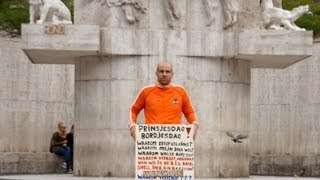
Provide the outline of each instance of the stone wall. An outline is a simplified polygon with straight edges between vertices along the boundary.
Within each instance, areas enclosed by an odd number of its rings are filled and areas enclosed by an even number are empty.
[[[114,56],[110,58],[101,58],[90,56],[81,58],[81,62],[76,65],[76,105],[75,124],[75,140],[76,148],[74,165],[75,169],[75,175],[84,176],[100,176],[133,177],[135,172],[134,159],[134,142],[128,132],[128,108],[134,100],[140,89],[155,82],[155,71],[159,58],[155,56],[145,57],[138,57]],[[249,146],[247,141],[241,144],[234,144],[224,132],[238,130],[242,132],[248,132],[250,126],[248,121],[249,117],[249,99],[250,65],[247,61],[225,60],[210,58],[186,57],[171,59],[176,73],[173,79],[174,83],[182,85],[188,90],[200,124],[195,147],[195,174],[197,178],[204,177],[208,178],[213,177],[249,176]],[[139,123],[143,123],[143,115],[141,111]],[[237,122],[231,122],[237,118]]]
[[[58,121],[64,121],[70,126],[73,122],[74,79],[74,67],[69,65],[36,65],[31,63],[21,49],[23,45],[21,39],[0,38],[0,134],[0,174],[9,173],[24,173],[55,172],[55,168],[51,168],[50,162],[57,162],[52,154],[48,154],[51,135],[56,129]],[[37,162],[37,158],[42,160]]]
[[[251,99],[251,137],[250,141],[251,159],[251,164],[250,168],[251,174],[286,175],[292,175],[298,172],[301,168],[306,168],[306,175],[315,176],[320,176],[320,160],[319,156],[320,150],[320,125],[319,121],[320,117],[320,43],[315,43],[313,47],[313,56],[289,67],[285,69],[274,70],[270,69],[252,69],[252,76]]]
[[[233,27],[222,31],[223,20],[221,10],[215,10],[216,20],[212,26],[206,26],[207,20],[202,3],[197,0],[185,0],[177,1],[182,10],[179,27],[174,30],[169,29],[164,7],[160,0],[150,0],[146,5],[150,14],[135,24],[128,24],[121,8],[117,7],[108,8],[104,0],[94,1],[84,0],[75,2],[75,24],[80,25],[92,24],[101,26],[100,33],[100,50],[100,56],[82,56],[77,63],[77,79],[74,85],[73,66],[41,65],[31,64],[21,49],[21,40],[0,39],[0,137],[0,166],[0,173],[24,173],[55,172],[55,164],[60,164],[57,158],[48,152],[51,133],[55,130],[58,121],[65,121],[70,125],[73,121],[74,86],[76,86],[76,146],[78,150],[75,154],[75,175],[114,176],[134,176],[133,150],[134,144],[127,130],[127,116],[128,108],[141,87],[154,81],[154,69],[161,58],[167,58],[172,61],[177,72],[174,82],[184,85],[188,90],[196,108],[201,125],[198,137],[199,146],[196,147],[196,177],[223,177],[248,176],[249,145],[248,141],[238,145],[233,144],[224,131],[250,132],[249,109],[250,81],[250,62],[238,59],[225,59],[221,57],[233,57],[238,49],[234,44],[247,45],[248,38],[241,42],[235,38],[241,29],[258,28],[259,10],[259,2],[255,0],[240,0],[239,23]],[[252,100],[251,149],[252,155],[250,168],[252,174],[271,174],[290,175],[304,166],[308,175],[317,175],[319,143],[318,123],[319,91],[317,84],[319,77],[317,59],[318,55],[283,70],[269,70],[265,69],[253,70]],[[24,36],[30,42],[40,40],[31,36]],[[281,42],[283,46],[288,49],[289,43]],[[198,94],[208,94],[208,90],[212,93],[205,97]],[[54,41],[49,41],[45,45],[49,46]],[[40,26],[29,27],[40,30]],[[64,37],[63,41],[57,42],[67,42],[68,38]],[[306,44],[298,50],[304,51]],[[296,36],[295,39],[307,40]],[[248,46],[241,46],[241,51]],[[315,46],[315,53],[320,47]],[[79,28],[82,32],[87,29]]]
[[[180,18],[174,20],[171,28],[164,1],[154,0],[144,1],[149,13],[142,14],[140,21],[129,24],[122,7],[116,6],[107,7],[106,1],[94,1],[84,0],[75,2],[75,25],[100,25],[100,56],[81,56],[76,66],[76,70],[75,131],[75,143],[78,150],[75,154],[75,175],[84,176],[101,176],[134,177],[134,143],[129,135],[127,124],[129,107],[142,87],[155,82],[155,66],[163,59],[168,59],[173,65],[176,73],[173,82],[184,86],[189,93],[197,113],[200,125],[195,152],[195,177],[200,178],[225,177],[240,177],[249,176],[249,146],[246,140],[243,144],[234,144],[226,134],[226,131],[240,131],[248,134],[250,126],[249,121],[250,73],[251,61],[235,59],[238,43],[239,27],[250,28],[257,24],[256,17],[252,14],[258,14],[258,2],[254,0],[246,0],[240,8],[239,23],[228,29],[223,31],[223,19],[220,1],[215,1],[217,8],[211,9],[215,19],[211,26],[207,24],[208,19],[203,1],[195,0],[182,0],[176,1],[176,6],[180,11]],[[26,30],[25,35],[34,36]],[[244,22],[245,17],[250,22]],[[87,154],[96,154],[91,157]],[[228,59],[222,57],[235,58]]]

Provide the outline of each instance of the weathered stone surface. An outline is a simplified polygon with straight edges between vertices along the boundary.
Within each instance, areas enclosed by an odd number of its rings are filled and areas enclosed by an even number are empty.
[[[51,173],[56,172],[57,164],[61,162],[52,157],[48,159],[48,155],[50,139],[52,134],[55,130],[59,121],[63,121],[70,125],[73,121],[73,107],[74,67],[67,65],[32,65],[22,50],[23,44],[21,39],[14,39],[0,38],[0,74],[0,137],[0,174],[9,173]]]
[[[303,32],[281,31],[254,30],[253,30],[241,30],[239,34],[239,39],[238,52],[235,56],[240,59],[244,59],[252,61],[252,67],[261,68],[284,68],[288,66],[306,58],[312,55],[312,32]]]
[[[250,69],[252,65],[259,67],[271,67],[282,68],[311,55],[312,33],[269,32],[249,29],[257,26],[259,14],[259,2],[251,0],[241,2],[239,23],[226,30],[222,29],[222,16],[221,9],[216,11],[217,19],[211,26],[204,26],[206,22],[202,1],[186,0],[176,1],[181,16],[174,18],[173,27],[169,27],[168,12],[173,10],[166,11],[162,1],[154,0],[144,1],[149,13],[140,17],[140,21],[129,24],[120,6],[107,7],[106,1],[75,1],[76,24],[91,24],[100,26],[100,32],[95,29],[91,31],[86,38],[93,36],[90,52],[86,51],[81,40],[80,46],[67,52],[68,48],[66,43],[62,46],[54,41],[49,43],[50,38],[38,31],[41,27],[32,27],[37,34],[32,36],[46,39],[43,45],[54,50],[45,52],[52,53],[63,52],[57,61],[48,58],[46,63],[76,63],[75,106],[75,131],[75,143],[77,151],[75,153],[75,174],[85,176],[134,176],[133,148],[134,144],[129,135],[127,127],[128,109],[141,88],[155,81],[155,69],[158,62],[165,59],[173,63],[175,73],[174,82],[184,85],[188,91],[197,111],[200,124],[199,131],[199,143],[196,147],[196,177],[232,177],[239,176],[243,177],[249,175],[249,143],[247,139],[241,144],[235,144],[226,135],[226,131],[240,131],[244,133],[250,133]],[[276,119],[280,127],[288,127],[288,121],[281,122],[281,117],[294,116],[288,112],[291,107],[281,105],[282,111],[258,103],[257,108],[266,109],[271,113],[275,111],[280,117]],[[266,120],[266,131],[273,133],[273,127],[270,122],[274,116],[256,111],[257,118],[261,113]],[[288,171],[280,155],[278,162],[268,172],[274,173],[274,167]],[[266,148],[271,139],[255,149],[264,148],[272,153],[273,147]],[[75,26],[70,28],[77,34],[88,33]],[[268,139],[267,135],[255,130],[254,133],[261,139]],[[275,144],[281,150],[274,152],[285,151],[286,144]],[[37,49],[37,41],[30,40],[35,46],[28,44],[31,49]],[[73,36],[67,35],[67,41],[72,40]],[[260,125],[257,121],[251,128]],[[278,136],[287,133],[279,131]],[[138,122],[143,122],[142,114]],[[97,26],[82,25],[88,28]],[[251,22],[240,18],[249,18]],[[100,54],[96,54],[96,49],[100,50]],[[36,52],[34,56],[41,57]],[[275,61],[269,61],[269,56]],[[282,142],[282,138],[277,141]]]
[[[319,165],[315,166],[311,166],[311,172],[310,176],[315,177],[319,177],[320,175],[320,169],[319,171],[320,167]]]
[[[290,67],[285,69],[252,69],[251,71],[254,76],[254,78],[252,78],[251,85],[251,104],[288,104],[289,102],[289,93],[288,93],[290,82],[289,78],[290,74],[289,71]],[[264,82],[268,82],[269,83],[264,83]]]
[[[251,155],[250,164],[250,173],[253,175],[273,175],[290,176],[299,175],[300,171],[305,168],[305,176],[319,176],[319,165],[317,165],[316,158],[318,158],[318,156],[312,156],[314,155],[306,156],[283,155],[271,154],[273,155]],[[309,163],[304,163],[307,161]],[[258,161],[256,160],[259,159]],[[267,161],[264,160],[269,160]]]
[[[60,173],[65,171],[61,166],[62,162],[63,164],[63,159],[54,154],[50,153],[31,153],[21,152],[17,152],[15,153],[0,153],[0,174],[30,174],[53,173]]]
[[[49,145],[51,136],[57,125],[58,121],[63,121],[67,123],[71,123],[73,118],[73,103],[61,103],[39,102],[26,101],[8,100],[0,100],[0,114],[2,121],[0,121],[1,129],[0,133],[1,137],[1,143],[0,152],[28,152],[32,151],[39,152],[43,152],[49,151]]]
[[[307,176],[319,176],[319,165],[318,161],[319,147],[319,133],[320,101],[318,97],[319,91],[319,84],[317,80],[320,76],[319,69],[319,52],[320,44],[313,44],[313,56],[303,61],[297,63],[283,70],[255,69],[252,72],[252,84],[251,91],[253,94],[251,97],[251,145],[250,143],[251,156],[255,157],[251,162],[251,173],[256,174],[291,175],[298,172],[305,167]]]
[[[91,129],[80,129],[74,134],[78,137],[75,142],[79,144],[78,151],[75,151],[75,175],[86,176],[103,176],[126,177],[133,177],[135,173],[134,169],[135,163],[134,158],[135,154],[134,147],[134,142],[131,138],[127,129],[121,129],[123,130],[115,129],[116,130],[104,129],[93,130]]]
[[[173,28],[168,26],[168,19],[167,12],[164,6],[165,3],[154,0],[150,1],[143,1],[143,6],[147,8],[148,12],[142,16],[138,22],[131,24],[126,21],[124,16],[124,12],[121,6],[112,6],[108,5],[107,1],[96,1],[93,2],[87,1],[75,2],[75,22],[79,25],[65,27],[70,30],[66,32],[68,41],[60,41],[59,38],[51,39],[47,36],[41,37],[34,34],[44,29],[40,26],[24,26],[25,31],[30,33],[23,36],[28,43],[27,48],[34,49],[26,51],[30,58],[37,57],[46,57],[36,60],[42,63],[74,63],[74,59],[77,55],[81,56],[96,55],[101,48],[100,54],[105,55],[159,55],[161,59],[166,58],[170,58],[174,56],[223,57],[242,59],[252,61],[253,67],[282,68],[301,60],[311,55],[312,34],[308,32],[270,31],[263,31],[257,30],[259,19],[260,10],[258,2],[252,0],[248,1],[240,1],[239,18],[239,23],[233,27],[223,31],[223,16],[220,2],[217,3],[217,7],[213,10],[216,17],[212,26],[206,26],[208,18],[204,11],[204,3],[199,1],[190,1],[184,0],[178,1],[176,5],[179,9],[180,15],[178,19],[178,25]],[[44,51],[35,50],[41,44],[51,49]],[[56,59],[49,59],[51,54],[60,49],[59,57],[55,54]],[[99,29],[95,25],[100,25],[100,30],[101,44],[99,49]],[[48,40],[52,41],[50,45],[42,42],[47,42]],[[242,31],[235,31],[240,28]],[[66,43],[57,43],[57,41]],[[86,40],[85,44],[82,40]],[[74,48],[78,49],[76,52]]]
[[[234,61],[234,59],[224,59],[222,62],[222,70],[223,74],[221,76],[221,80],[224,82],[238,83],[247,84],[249,85],[251,82],[251,62],[249,61],[242,60]]]
[[[220,120],[221,116],[221,109],[222,87],[222,83],[212,82],[211,82],[188,81],[185,85],[185,87],[189,92],[190,97],[193,105],[197,113],[197,117],[198,117],[200,124],[205,123],[206,125],[200,127],[202,131],[218,131],[221,129],[222,123]],[[200,96],[198,95],[208,90],[212,93],[205,95],[207,96]],[[206,102],[206,106],[203,105],[203,102]]]
[[[168,56],[172,55],[187,56],[206,56],[219,57],[224,55],[223,48],[223,40],[222,31],[195,31],[177,30],[133,29],[121,29],[101,28],[101,35],[102,39],[101,44],[101,53],[104,54],[138,55],[153,55]]]
[[[259,29],[261,17],[260,2],[255,0],[238,0],[240,8],[239,6],[238,19],[239,17],[238,23],[238,27],[236,28],[243,29]]]
[[[251,61],[253,67],[264,68],[283,68],[295,63],[312,55],[312,34],[308,32],[272,31],[266,31],[242,30],[239,34],[235,33],[219,31],[203,31],[165,30],[131,29],[119,29],[103,28],[101,31],[102,36],[101,53],[104,54],[140,55],[159,55],[164,54],[165,57],[172,56],[173,54],[183,56],[198,56],[221,57],[237,57],[235,58]],[[234,44],[235,40],[239,44]]]
[[[108,7],[107,3],[104,1],[93,1],[85,0],[81,1],[75,1],[75,24],[96,24],[102,27],[123,28],[132,28],[143,29],[147,28],[156,29],[169,29],[167,13],[165,7],[164,1],[153,0],[143,1],[143,5],[148,9],[146,14],[141,16],[140,21],[132,24],[128,23],[125,19],[123,11],[119,6]],[[206,15],[204,11],[204,5],[202,2],[191,0],[181,0],[176,2],[177,6],[180,12],[180,17],[178,20],[177,26],[174,28],[181,29],[202,29],[205,25],[207,21]],[[222,22],[217,17],[216,20],[212,26],[207,28],[218,28],[222,29]],[[220,8],[219,10],[213,13],[218,17],[222,16]]]
[[[25,44],[23,48],[26,54],[33,63],[64,64],[72,64],[76,61],[73,59],[79,56],[92,55],[97,55],[99,51],[99,27],[92,25],[65,25],[65,34],[46,34],[44,28],[45,30],[45,25],[32,25],[22,24],[22,37]],[[57,53],[58,49],[61,52]]]
[[[153,0],[143,1],[144,6],[148,9],[146,14],[141,17],[139,22],[130,25],[125,19],[123,11],[120,7],[108,7],[106,1],[97,1],[83,0],[81,1],[75,1],[75,24],[89,24],[100,25],[100,27],[125,28],[134,28],[143,29],[147,28],[158,29],[169,29],[166,12],[163,1]],[[181,17],[179,23],[179,28],[183,29],[196,30],[203,29],[204,26],[209,30],[223,29],[223,15],[220,1],[216,1],[217,8],[212,10],[213,15],[215,18],[211,26],[206,27],[208,19],[207,15],[205,12],[205,5],[203,1],[191,0],[181,0],[176,2],[181,13]],[[239,0],[240,7],[238,16],[239,20],[235,28],[230,28],[231,31],[237,28],[244,29],[255,28],[259,27],[260,15],[260,5],[258,1],[252,0]]]
[[[80,62],[75,65],[77,70],[76,77],[76,113],[77,123],[76,130],[79,136],[76,140],[79,150],[76,154],[75,171],[77,175],[94,176],[105,176],[109,174],[119,177],[129,177],[134,175],[134,144],[128,132],[128,116],[129,108],[142,87],[155,82],[155,72],[157,63],[161,61],[158,56],[114,56],[101,58],[92,56],[78,58]],[[188,91],[199,118],[200,126],[196,149],[196,177],[216,177],[249,176],[249,164],[248,141],[238,146],[232,142],[225,132],[238,130],[249,133],[249,102],[250,62],[234,60],[224,61],[222,66],[222,60],[218,58],[178,57],[171,59],[175,73],[173,83],[184,85]],[[143,123],[142,111],[138,122]],[[125,164],[118,168],[120,162]],[[87,155],[94,153],[95,157]],[[200,97],[199,94],[208,94]],[[231,123],[236,119],[236,123]]]
[[[228,131],[234,131],[248,134],[250,130],[249,131],[250,125],[250,105],[249,107],[250,100],[249,102],[250,94],[250,89],[249,85],[238,84],[228,83],[223,83],[221,87],[221,98],[220,96],[221,102],[220,104],[221,108],[221,129]]]
[[[74,63],[77,56],[82,56],[97,55],[100,49],[100,54],[105,55],[113,54],[116,55],[159,55],[163,58],[168,57],[173,57],[174,55],[183,56],[233,57],[251,61],[253,67],[266,68],[283,68],[312,55],[312,36],[310,32],[264,31],[242,30],[239,34],[234,32],[212,31],[190,30],[166,30],[121,28],[117,29],[108,27],[100,30],[101,41],[99,41],[99,31],[96,26],[65,26],[71,30],[64,36],[58,35],[50,36],[42,34],[43,26],[29,25],[24,25],[24,38],[27,43],[25,50],[31,60],[40,63]],[[70,40],[72,41],[59,40],[59,36]],[[51,56],[58,50],[60,51],[59,55]],[[237,40],[239,43],[232,43]]]

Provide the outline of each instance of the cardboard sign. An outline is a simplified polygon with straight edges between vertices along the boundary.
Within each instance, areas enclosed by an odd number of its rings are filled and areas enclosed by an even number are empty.
[[[148,179],[184,180],[194,180],[194,151],[193,130],[191,125],[136,125],[136,179],[141,180]]]

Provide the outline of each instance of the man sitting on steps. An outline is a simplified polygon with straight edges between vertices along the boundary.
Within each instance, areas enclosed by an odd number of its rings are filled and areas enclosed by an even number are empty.
[[[72,172],[71,167],[71,149],[68,145],[67,147],[66,131],[66,127],[64,123],[63,122],[59,122],[58,125],[58,131],[54,133],[53,134],[51,139],[50,148],[50,152],[63,157],[65,162],[62,165],[62,167],[66,169],[66,172]]]

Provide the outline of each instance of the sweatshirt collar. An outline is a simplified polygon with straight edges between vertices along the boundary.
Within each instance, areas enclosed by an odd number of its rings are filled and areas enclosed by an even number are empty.
[[[159,87],[161,89],[168,89],[173,86],[173,85],[172,81],[170,84],[166,85],[162,85],[158,82],[157,81],[156,86]]]

